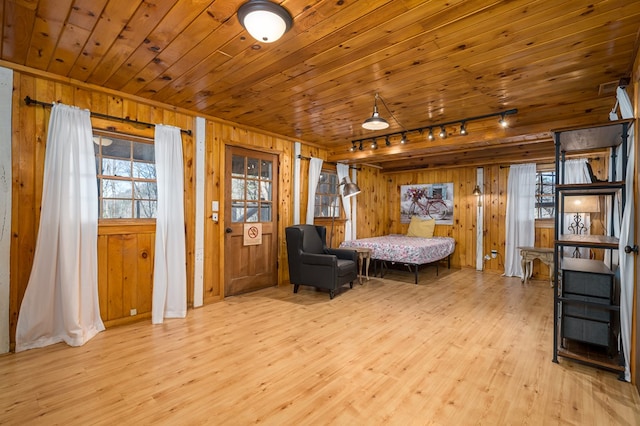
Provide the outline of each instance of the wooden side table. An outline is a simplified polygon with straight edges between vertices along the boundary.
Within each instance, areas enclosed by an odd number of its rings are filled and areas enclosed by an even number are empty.
[[[521,281],[525,284],[532,275],[533,266],[533,262],[536,258],[550,267],[550,285],[553,286],[554,266],[554,248],[532,247],[517,247],[520,249],[522,270],[523,270],[523,277]]]
[[[362,285],[362,271],[364,266],[366,279],[369,280],[369,270],[371,255],[372,250],[368,248],[356,247],[342,246],[341,249],[355,250],[358,254],[358,275],[360,284]]]

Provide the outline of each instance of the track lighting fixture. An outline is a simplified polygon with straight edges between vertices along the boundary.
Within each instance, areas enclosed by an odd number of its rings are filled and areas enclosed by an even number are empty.
[[[377,138],[384,137],[386,147],[392,146],[392,136],[401,136],[400,144],[405,144],[407,141],[407,134],[414,132],[422,134],[428,130],[427,136],[428,140],[433,141],[434,137],[433,128],[440,128],[439,135],[443,139],[447,137],[446,126],[453,126],[459,123],[460,127],[459,135],[468,135],[467,124],[472,121],[482,120],[493,117],[500,117],[499,122],[503,128],[509,127],[505,116],[515,114],[519,111],[516,109],[511,109],[505,111],[478,116],[465,118],[461,120],[450,121],[444,123],[432,124],[428,126],[411,129],[404,129],[398,132],[391,133],[384,135],[378,135],[374,138],[369,137],[352,141],[353,148],[359,141],[359,150],[363,151],[363,141],[372,140],[371,149],[377,149]],[[374,101],[374,116],[377,114],[377,108]],[[368,121],[374,118],[372,116]],[[377,93],[375,98],[378,99]],[[387,121],[383,120],[388,125]],[[455,131],[451,133],[456,134]],[[385,102],[380,98],[383,103]]]
[[[249,33],[252,37],[261,42],[270,43],[277,40],[293,26],[293,19],[287,10],[281,6],[268,0],[250,0],[239,7],[237,12],[238,18],[241,24]]]
[[[376,92],[374,100],[374,107],[372,117],[368,118],[363,122],[362,127],[368,130],[382,130],[388,128],[389,124],[384,118],[380,117],[378,112],[377,105],[377,101],[380,96]]]
[[[352,147],[350,149],[351,152],[355,152],[357,149],[355,142],[352,142]]]

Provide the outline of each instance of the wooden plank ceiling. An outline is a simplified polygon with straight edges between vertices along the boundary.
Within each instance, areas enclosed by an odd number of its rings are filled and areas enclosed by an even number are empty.
[[[629,77],[638,46],[640,0],[578,1],[519,0],[505,1],[479,0],[420,1],[414,0],[284,0],[279,2],[295,17],[292,29],[274,44],[256,43],[240,25],[235,12],[245,0],[2,0],[0,13],[3,23],[0,59],[89,83],[113,89],[326,147],[333,153],[331,160],[378,165],[388,171],[416,168],[542,160],[554,157],[549,129],[606,121],[615,102],[614,91],[620,79]],[[459,136],[459,126],[447,126],[448,139],[428,141],[425,133],[408,133],[408,144],[400,145],[394,134],[388,147],[380,137],[377,150],[369,149],[372,139],[363,140],[363,150],[349,152],[352,142],[396,132],[512,109],[517,108],[507,129],[498,128],[495,117],[468,123],[469,136]],[[378,102],[379,114],[390,122],[390,129],[374,132],[363,129],[361,124],[372,112],[375,93],[379,93],[384,102]]]

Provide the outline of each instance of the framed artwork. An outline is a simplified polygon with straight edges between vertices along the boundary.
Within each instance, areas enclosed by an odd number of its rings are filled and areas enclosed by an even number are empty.
[[[427,184],[401,185],[400,218],[401,223],[409,223],[412,216],[418,216],[424,219],[435,219],[437,224],[453,225],[453,183],[441,183],[437,184]]]

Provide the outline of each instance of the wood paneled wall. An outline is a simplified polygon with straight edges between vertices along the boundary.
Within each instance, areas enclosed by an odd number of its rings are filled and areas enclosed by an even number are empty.
[[[193,117],[171,109],[155,106],[81,86],[15,71],[12,125],[12,151],[13,155],[11,273],[11,284],[9,308],[11,341],[15,342],[15,330],[19,309],[31,271],[40,216],[45,150],[50,109],[39,106],[28,106],[23,102],[26,96],[45,102],[59,102],[88,109],[92,112],[151,123],[160,123],[177,126],[188,131],[193,129]],[[155,227],[154,223],[142,225],[123,222],[105,224],[101,222],[99,226],[98,248],[99,288],[101,315],[106,324],[117,323],[131,317],[131,310],[135,308],[139,317],[150,316]],[[193,156],[193,137],[183,134],[185,218],[193,218],[195,206]],[[120,122],[92,117],[92,125],[97,128],[139,136],[153,138],[154,129]],[[192,219],[186,222],[188,300],[191,305],[193,299],[193,246],[195,227]]]

